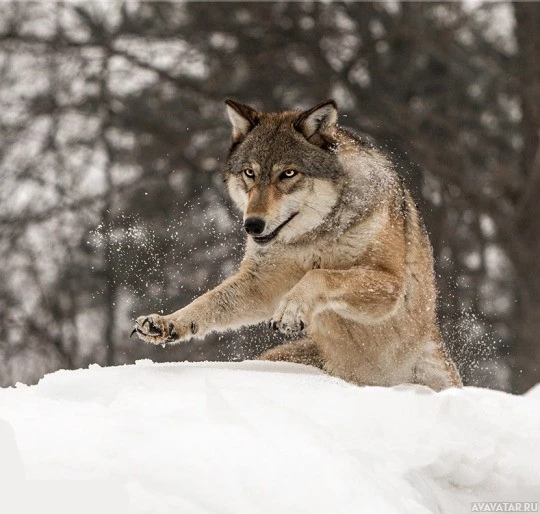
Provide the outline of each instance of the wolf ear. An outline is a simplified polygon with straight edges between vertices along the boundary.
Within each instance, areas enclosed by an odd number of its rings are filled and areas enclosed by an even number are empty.
[[[327,143],[332,141],[337,122],[338,114],[336,102],[330,99],[308,110],[301,113],[295,124],[295,128],[301,132],[308,141],[318,146],[322,146]]]
[[[228,116],[232,126],[232,138],[234,144],[241,142],[247,135],[257,124],[259,120],[259,113],[249,106],[235,102],[229,99],[225,101]]]

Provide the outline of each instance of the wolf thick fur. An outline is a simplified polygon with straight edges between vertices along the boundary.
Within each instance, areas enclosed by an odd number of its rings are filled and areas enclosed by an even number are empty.
[[[431,246],[414,202],[391,163],[383,154],[337,125],[337,108],[332,100],[308,110],[273,113],[259,112],[245,105],[227,100],[227,109],[233,128],[233,143],[226,166],[226,177],[229,193],[244,215],[244,225],[248,235],[245,254],[238,273],[178,311],[165,316],[154,314],[137,318],[134,331],[145,341],[152,343],[176,342],[270,320],[270,326],[286,334],[298,334],[300,339],[274,348],[261,355],[260,359],[295,362],[317,366],[330,374],[359,385],[390,386],[407,382],[427,385],[435,390],[462,385],[454,364],[445,353],[436,319],[436,293]]]

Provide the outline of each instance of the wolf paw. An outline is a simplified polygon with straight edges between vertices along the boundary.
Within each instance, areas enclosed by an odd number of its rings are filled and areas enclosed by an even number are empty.
[[[308,324],[305,314],[299,302],[292,299],[288,300],[282,301],[269,323],[270,327],[286,335],[290,335],[303,332]]]
[[[194,322],[190,322],[185,326],[181,326],[167,317],[156,314],[152,314],[147,316],[141,316],[137,318],[131,335],[136,333],[140,339],[148,343],[156,344],[171,343],[181,339],[185,339],[193,335],[197,332],[197,327]]]

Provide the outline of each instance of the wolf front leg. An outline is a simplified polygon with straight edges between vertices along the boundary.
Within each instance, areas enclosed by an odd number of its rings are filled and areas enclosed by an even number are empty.
[[[403,274],[364,268],[357,267],[346,270],[329,270],[319,269],[310,271],[284,296],[272,318],[271,322],[275,328],[286,334],[300,332],[312,323],[314,315],[325,310],[333,310],[339,312],[344,317],[364,323],[374,322],[382,319],[391,314],[403,297]]]
[[[226,280],[214,289],[204,294],[185,307],[169,315],[152,314],[138,317],[135,323],[134,333],[146,342],[156,344],[179,342],[195,337],[200,338],[213,331],[221,331],[259,323],[270,318],[282,296],[301,278],[303,273],[291,266],[286,267],[274,265],[265,267],[244,263],[238,273]]]

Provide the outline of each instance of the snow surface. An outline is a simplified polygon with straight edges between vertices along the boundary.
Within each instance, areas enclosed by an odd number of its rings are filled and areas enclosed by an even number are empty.
[[[304,366],[281,363],[182,363],[160,364],[140,360],[136,365],[107,368],[92,365],[89,370],[61,371],[46,376],[37,386],[0,389],[0,512],[111,513],[326,513],[470,513],[472,501],[540,501],[540,385],[521,398],[497,391],[472,388],[435,393],[421,386],[402,386],[393,388],[357,387]]]

